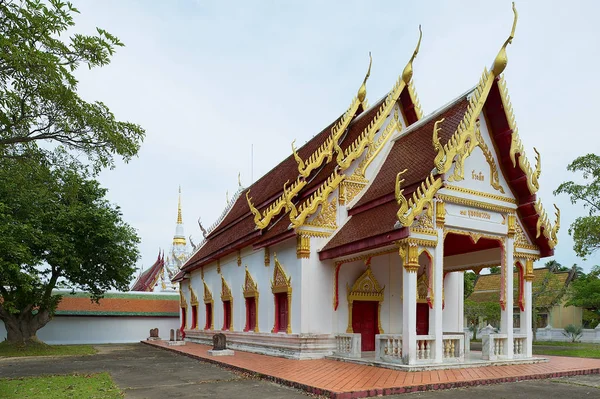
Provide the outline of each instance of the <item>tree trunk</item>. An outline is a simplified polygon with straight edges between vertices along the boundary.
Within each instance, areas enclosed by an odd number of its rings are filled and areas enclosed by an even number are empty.
[[[49,322],[51,318],[48,311],[40,311],[36,314],[23,315],[19,314],[3,314],[1,318],[5,325],[7,332],[7,342],[14,345],[23,346],[40,342],[36,335],[38,330],[45,326]]]

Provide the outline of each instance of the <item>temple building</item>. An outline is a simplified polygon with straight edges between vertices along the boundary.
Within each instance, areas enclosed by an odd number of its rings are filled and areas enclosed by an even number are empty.
[[[502,73],[507,65],[506,47],[512,42],[517,20],[516,10],[512,30],[489,70],[485,69],[473,88],[424,117],[413,84],[413,63],[419,51],[422,37],[396,83],[383,98],[368,106],[366,86],[371,67],[347,110],[299,149],[292,146],[292,154],[248,188],[241,188],[172,281],[180,283],[181,328],[190,342],[209,343],[216,331],[225,332],[230,348],[301,359],[332,356],[409,366],[470,362],[468,337],[464,332],[463,271],[500,266],[499,299],[502,310],[500,332],[485,335],[480,362],[521,361],[532,358],[531,297],[534,260],[553,255],[560,221],[551,222],[536,194],[541,168],[539,153],[532,167],[521,142]],[[520,335],[513,332],[513,307],[520,306]],[[517,304],[513,303],[513,267],[518,271]]]
[[[179,188],[179,193],[177,217],[176,228],[169,254],[165,260],[165,253],[159,250],[158,257],[152,266],[140,273],[140,274],[129,291],[161,292],[173,292],[179,289],[178,283],[171,281],[188,258],[191,252],[185,237],[182,217],[181,194],[181,188]]]

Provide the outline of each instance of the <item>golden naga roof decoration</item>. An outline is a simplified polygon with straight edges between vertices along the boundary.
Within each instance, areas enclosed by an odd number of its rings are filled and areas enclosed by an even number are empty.
[[[333,149],[355,116],[358,110],[360,105],[366,106],[366,83],[370,75],[372,60],[371,53],[369,53],[370,61],[367,73],[357,93],[357,96],[353,98],[351,105],[336,124],[332,127],[330,135],[320,147],[305,161],[297,154],[294,144],[295,140],[292,143],[292,149],[293,155],[298,165],[298,171],[300,175],[305,178],[309,176],[311,172],[321,166],[326,158],[329,163],[333,156]]]
[[[527,177],[527,183],[529,190],[532,195],[536,193],[539,189],[539,178],[541,174],[541,157],[537,150],[534,148],[536,155],[536,162],[535,169],[532,168],[525,154],[524,147],[519,136],[516,120],[508,92],[506,82],[503,76],[498,81],[500,95],[505,113],[509,126],[512,131],[511,140],[510,152],[509,152],[513,167],[517,167],[517,154],[519,154],[518,161],[518,165]]]
[[[272,204],[261,213],[258,209],[256,209],[252,203],[252,199],[250,196],[250,189],[246,193],[246,197],[250,210],[254,216],[254,220],[255,224],[258,229],[263,229],[269,225],[273,217],[277,216],[284,208],[288,211],[286,196],[290,196],[292,198],[307,184],[306,180],[298,178],[286,192],[286,187],[289,182],[288,180],[284,185],[284,191]]]
[[[560,209],[554,204],[556,218],[554,226],[550,223],[549,218],[541,203],[541,200],[537,199],[539,200],[534,204],[534,208],[539,216],[536,227],[536,238],[540,237],[541,233],[545,236],[548,241],[549,246],[552,250],[558,243],[558,239],[557,235],[560,228]]]
[[[478,84],[471,95],[468,106],[462,121],[459,124],[455,132],[445,145],[441,145],[438,135],[443,118],[435,123],[432,140],[434,148],[437,152],[434,162],[437,170],[440,174],[448,172],[452,166],[455,158],[458,154],[460,161],[466,159],[477,145],[478,141],[476,136],[477,122],[495,79],[503,72],[507,64],[506,46],[511,43],[514,36],[518,15],[514,3],[513,6],[514,17],[512,30],[510,35],[501,48],[493,63],[492,70],[488,72],[487,68],[485,68]]]
[[[411,226],[417,215],[421,214],[426,205],[433,206],[433,197],[438,190],[442,187],[442,179],[438,177],[437,180],[432,173],[428,178],[427,177],[413,193],[412,197],[407,200],[403,193],[401,186],[404,181],[401,177],[407,170],[407,168],[396,176],[395,193],[396,199],[400,207],[397,213],[397,217],[400,223],[406,227]]]
[[[375,136],[393,110],[395,105],[404,89],[410,83],[413,73],[413,69],[412,64],[418,53],[422,37],[421,25],[419,28],[420,36],[416,47],[402,74],[398,79],[393,88],[389,93],[381,105],[375,117],[348,148],[344,152],[336,141],[334,147],[336,154],[336,161],[342,170],[346,169],[358,158],[363,154],[365,148],[372,145]]]
[[[297,228],[303,225],[307,218],[317,211],[318,207],[326,203],[329,196],[339,185],[343,181],[345,177],[343,174],[339,174],[337,168],[336,168],[330,177],[311,195],[307,201],[297,208],[291,201],[292,195],[286,195],[287,206],[290,212],[289,217],[293,228]]]

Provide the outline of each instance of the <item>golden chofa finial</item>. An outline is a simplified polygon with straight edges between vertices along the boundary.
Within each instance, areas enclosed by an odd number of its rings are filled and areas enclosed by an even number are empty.
[[[367,92],[366,89],[366,83],[370,75],[372,63],[372,59],[371,52],[369,52],[369,56],[370,60],[368,70],[365,77],[363,82],[358,91],[357,97],[360,102],[364,105],[364,100],[365,102]]]
[[[503,72],[506,67],[508,60],[507,61],[506,47],[511,44],[514,37],[518,16],[517,10],[513,1],[512,6],[514,17],[513,24],[510,36],[508,38],[504,43],[494,61],[492,69],[492,73],[497,77]]]
[[[422,37],[422,32],[421,25],[419,25],[419,31],[420,33],[418,42],[415,50],[404,70],[402,74],[402,80],[406,83],[404,84],[408,85],[412,78],[413,74],[413,68],[412,64],[417,55],[419,51]]]

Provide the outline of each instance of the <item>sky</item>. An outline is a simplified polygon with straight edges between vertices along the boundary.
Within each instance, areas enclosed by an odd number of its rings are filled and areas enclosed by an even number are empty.
[[[413,51],[418,38],[418,24],[422,24],[423,42],[414,66],[414,82],[425,116],[476,84],[484,67],[489,67],[513,25],[510,1],[264,1],[260,2],[180,0],[72,0],[81,13],[75,17],[75,31],[93,35],[97,26],[117,36],[127,47],[119,48],[109,66],[91,70],[83,68],[77,71],[80,95],[88,101],[103,101],[119,119],[137,123],[147,130],[138,158],[101,173],[100,182],[109,189],[108,199],[121,207],[125,221],[136,228],[141,239],[139,268],[147,268],[153,263],[160,248],[169,249],[175,230],[178,190],[181,185],[185,232],[198,243],[202,236],[196,221],[200,216],[205,227],[211,225],[225,209],[227,191],[230,196],[238,189],[238,172],[244,187],[258,179],[291,153],[291,142],[302,145],[347,109],[367,70],[369,51],[374,58],[366,95],[372,104],[391,89]],[[567,266],[577,263],[587,271],[600,261],[599,253],[585,260],[575,257],[567,227],[586,211],[579,205],[572,206],[565,195],[555,197],[552,193],[562,181],[582,179],[565,169],[577,156],[600,151],[599,129],[594,116],[600,109],[600,81],[596,76],[600,58],[600,1],[565,1],[517,1],[519,17],[514,43],[508,47],[508,64],[505,74],[522,142],[533,165],[535,146],[543,157],[539,196],[553,221],[552,202],[562,210],[561,229],[554,259]]]

